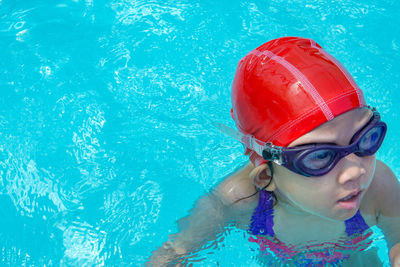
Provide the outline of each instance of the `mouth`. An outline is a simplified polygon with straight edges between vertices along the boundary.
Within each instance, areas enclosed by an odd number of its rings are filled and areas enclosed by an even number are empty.
[[[351,193],[345,197],[337,201],[338,205],[342,208],[346,210],[351,210],[355,209],[359,206],[360,198],[362,191],[363,190],[358,190]]]

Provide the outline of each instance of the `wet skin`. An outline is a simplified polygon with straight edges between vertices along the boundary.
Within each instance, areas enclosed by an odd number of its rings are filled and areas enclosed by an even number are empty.
[[[330,219],[343,221],[353,216],[357,211],[363,198],[369,187],[374,176],[376,162],[375,155],[363,157],[359,157],[353,153],[340,160],[334,168],[328,173],[322,176],[316,177],[306,177],[295,173],[281,166],[274,164],[274,171],[273,186],[274,192],[278,199],[278,202],[285,203],[293,207],[298,212],[304,212]],[[340,116],[322,125],[292,142],[289,147],[313,143],[332,143],[343,146],[348,145],[353,135],[367,123],[372,115],[371,111],[366,109],[355,109]],[[354,195],[351,201],[340,201],[341,199]]]

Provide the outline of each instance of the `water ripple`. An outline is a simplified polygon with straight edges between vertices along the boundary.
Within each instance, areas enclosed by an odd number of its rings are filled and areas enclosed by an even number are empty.
[[[27,23],[27,18],[34,10],[34,8],[30,8],[26,9],[12,12],[11,14],[2,18],[2,22],[0,22],[0,32],[3,32],[8,34],[9,35],[15,35],[15,40],[21,42],[25,40],[23,39],[27,36],[31,26],[30,27]]]
[[[182,21],[185,19],[183,14],[187,6],[175,2],[171,5],[165,4],[159,4],[155,2],[147,1],[131,1],[125,0],[123,1],[114,1],[111,5],[112,9],[116,12],[116,17],[119,22],[124,25],[130,25],[138,23],[143,23],[148,26],[142,30],[148,31],[156,35],[165,35],[169,34],[175,30],[175,26],[171,21],[170,16]]]
[[[188,73],[177,73],[173,71],[169,65],[165,66],[154,66],[147,68],[140,68],[133,66],[120,69],[115,72],[115,86],[110,85],[109,87],[119,101],[129,103],[129,108],[137,114],[153,114],[153,119],[160,118],[162,122],[166,117],[170,120],[174,120],[193,117],[198,113],[198,109],[195,104],[201,102],[203,97],[206,97],[202,80]],[[174,109],[170,108],[173,105]]]
[[[107,243],[107,248],[104,252],[109,254],[107,257],[117,256],[121,254],[122,246],[127,245],[132,246],[138,243],[144,237],[149,230],[151,225],[157,221],[159,214],[162,197],[158,183],[149,180],[138,186],[130,183],[126,184],[121,184],[119,189],[106,196],[103,208],[106,215],[102,227],[108,234]]]
[[[100,265],[104,266],[104,260],[99,256],[104,246],[106,236],[105,232],[85,222],[72,222],[69,226],[63,229],[63,244],[65,248],[64,256],[60,263],[61,265],[74,266],[91,266],[95,265],[100,266]]]
[[[32,216],[41,214],[45,220],[48,216],[56,213],[65,210],[65,206],[59,196],[57,187],[53,182],[55,176],[45,169],[38,169],[35,161],[25,156],[26,154],[22,148],[19,148],[13,152],[7,151],[8,157],[0,163],[1,176],[3,177],[2,182],[4,186],[5,192],[9,195],[18,211],[25,216]]]
[[[75,160],[80,176],[73,179],[76,182],[71,186],[81,194],[89,190],[103,186],[114,177],[112,167],[112,163],[116,161],[114,157],[105,147],[106,143],[103,137],[103,128],[106,122],[105,111],[106,107],[94,100],[96,93],[89,93],[65,95],[58,100],[54,109],[65,122],[70,122],[65,126],[69,128],[71,142],[66,149],[66,153],[72,156]]]

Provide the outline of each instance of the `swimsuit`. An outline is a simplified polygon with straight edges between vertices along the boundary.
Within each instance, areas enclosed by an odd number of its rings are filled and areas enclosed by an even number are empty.
[[[365,222],[359,211],[351,218],[345,221],[346,233],[349,238],[341,243],[334,242],[308,246],[305,249],[313,252],[304,252],[304,247],[301,252],[292,245],[287,245],[277,239],[273,229],[273,206],[274,200],[272,194],[264,190],[260,191],[259,202],[253,214],[249,231],[258,237],[250,237],[248,241],[259,243],[261,251],[269,251],[279,258],[285,261],[290,259],[302,252],[301,266],[306,266],[308,263],[311,266],[324,266],[327,264],[332,264],[337,263],[345,259],[349,258],[349,255],[336,250],[340,249],[348,251],[360,251],[365,249],[371,242],[364,244],[362,241],[368,238],[373,233],[363,234],[369,227]]]

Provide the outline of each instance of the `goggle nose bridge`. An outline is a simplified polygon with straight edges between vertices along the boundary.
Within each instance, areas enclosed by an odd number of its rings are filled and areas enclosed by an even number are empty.
[[[349,154],[356,153],[360,152],[360,149],[358,147],[358,142],[354,142],[354,143],[349,145],[345,147],[342,147],[342,151],[339,152],[339,153],[341,156],[341,158],[348,156]],[[356,147],[357,149],[354,148]]]

